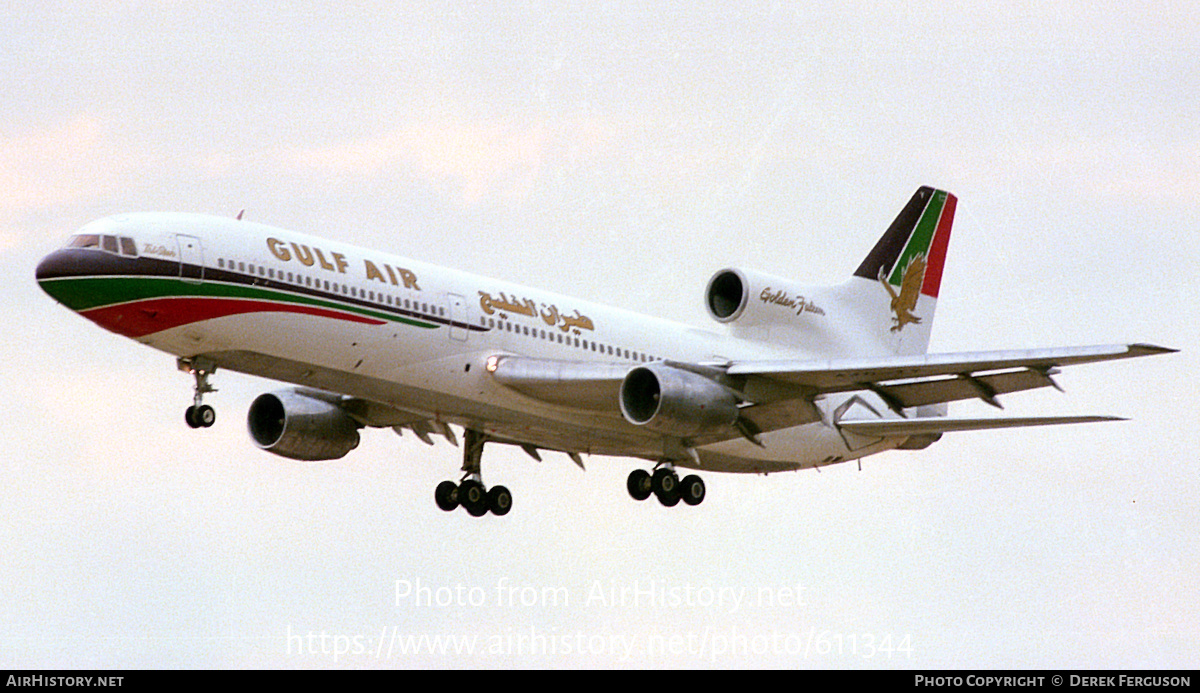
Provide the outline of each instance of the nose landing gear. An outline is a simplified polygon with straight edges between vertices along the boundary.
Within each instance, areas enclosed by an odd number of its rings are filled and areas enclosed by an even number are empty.
[[[211,406],[203,404],[203,395],[208,393],[217,391],[209,382],[208,377],[216,372],[216,366],[206,359],[199,357],[192,358],[178,358],[177,363],[178,368],[193,375],[195,380],[193,405],[189,406],[185,412],[185,420],[188,426],[194,429],[211,427],[215,422],[216,415],[214,410]]]

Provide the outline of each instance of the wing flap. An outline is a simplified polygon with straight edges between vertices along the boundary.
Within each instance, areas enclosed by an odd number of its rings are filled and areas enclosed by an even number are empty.
[[[996,396],[1049,386],[1058,387],[1050,377],[1055,371],[1045,372],[1027,369],[967,377],[957,375],[872,386],[884,398],[906,408],[977,398],[983,398],[994,402]]]

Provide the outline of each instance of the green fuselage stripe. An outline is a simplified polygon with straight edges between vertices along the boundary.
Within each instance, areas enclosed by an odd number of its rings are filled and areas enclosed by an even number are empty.
[[[191,283],[175,278],[132,276],[110,276],[106,277],[83,277],[50,279],[42,282],[43,288],[57,300],[77,312],[112,305],[150,299],[173,298],[225,298],[258,300],[305,305],[352,313],[385,321],[401,323],[427,329],[436,329],[439,325],[426,321],[349,304],[265,288],[209,281],[201,283]]]

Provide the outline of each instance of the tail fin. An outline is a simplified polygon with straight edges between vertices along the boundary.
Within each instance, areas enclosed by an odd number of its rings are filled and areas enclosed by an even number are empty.
[[[785,278],[737,268],[720,269],[710,280],[705,293],[706,308],[713,319],[728,326],[734,337],[779,344],[815,355],[867,357],[926,353],[957,199],[947,192],[923,187],[916,192],[850,279],[835,286],[806,286]]]
[[[946,191],[920,187],[854,273],[854,277],[870,281],[874,286],[852,281],[859,305],[871,329],[886,330],[884,338],[894,353],[901,355],[921,354],[927,351],[957,199]],[[891,323],[884,328],[884,319]]]

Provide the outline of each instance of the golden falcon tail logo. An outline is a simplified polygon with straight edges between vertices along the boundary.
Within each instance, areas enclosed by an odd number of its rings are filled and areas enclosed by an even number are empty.
[[[909,323],[919,324],[922,319],[912,313],[916,307],[926,268],[926,258],[922,253],[914,256],[904,271],[899,293],[895,291],[887,280],[881,267],[879,280],[891,298],[890,308],[894,315],[893,320],[895,324],[890,328],[892,332],[899,332]]]

